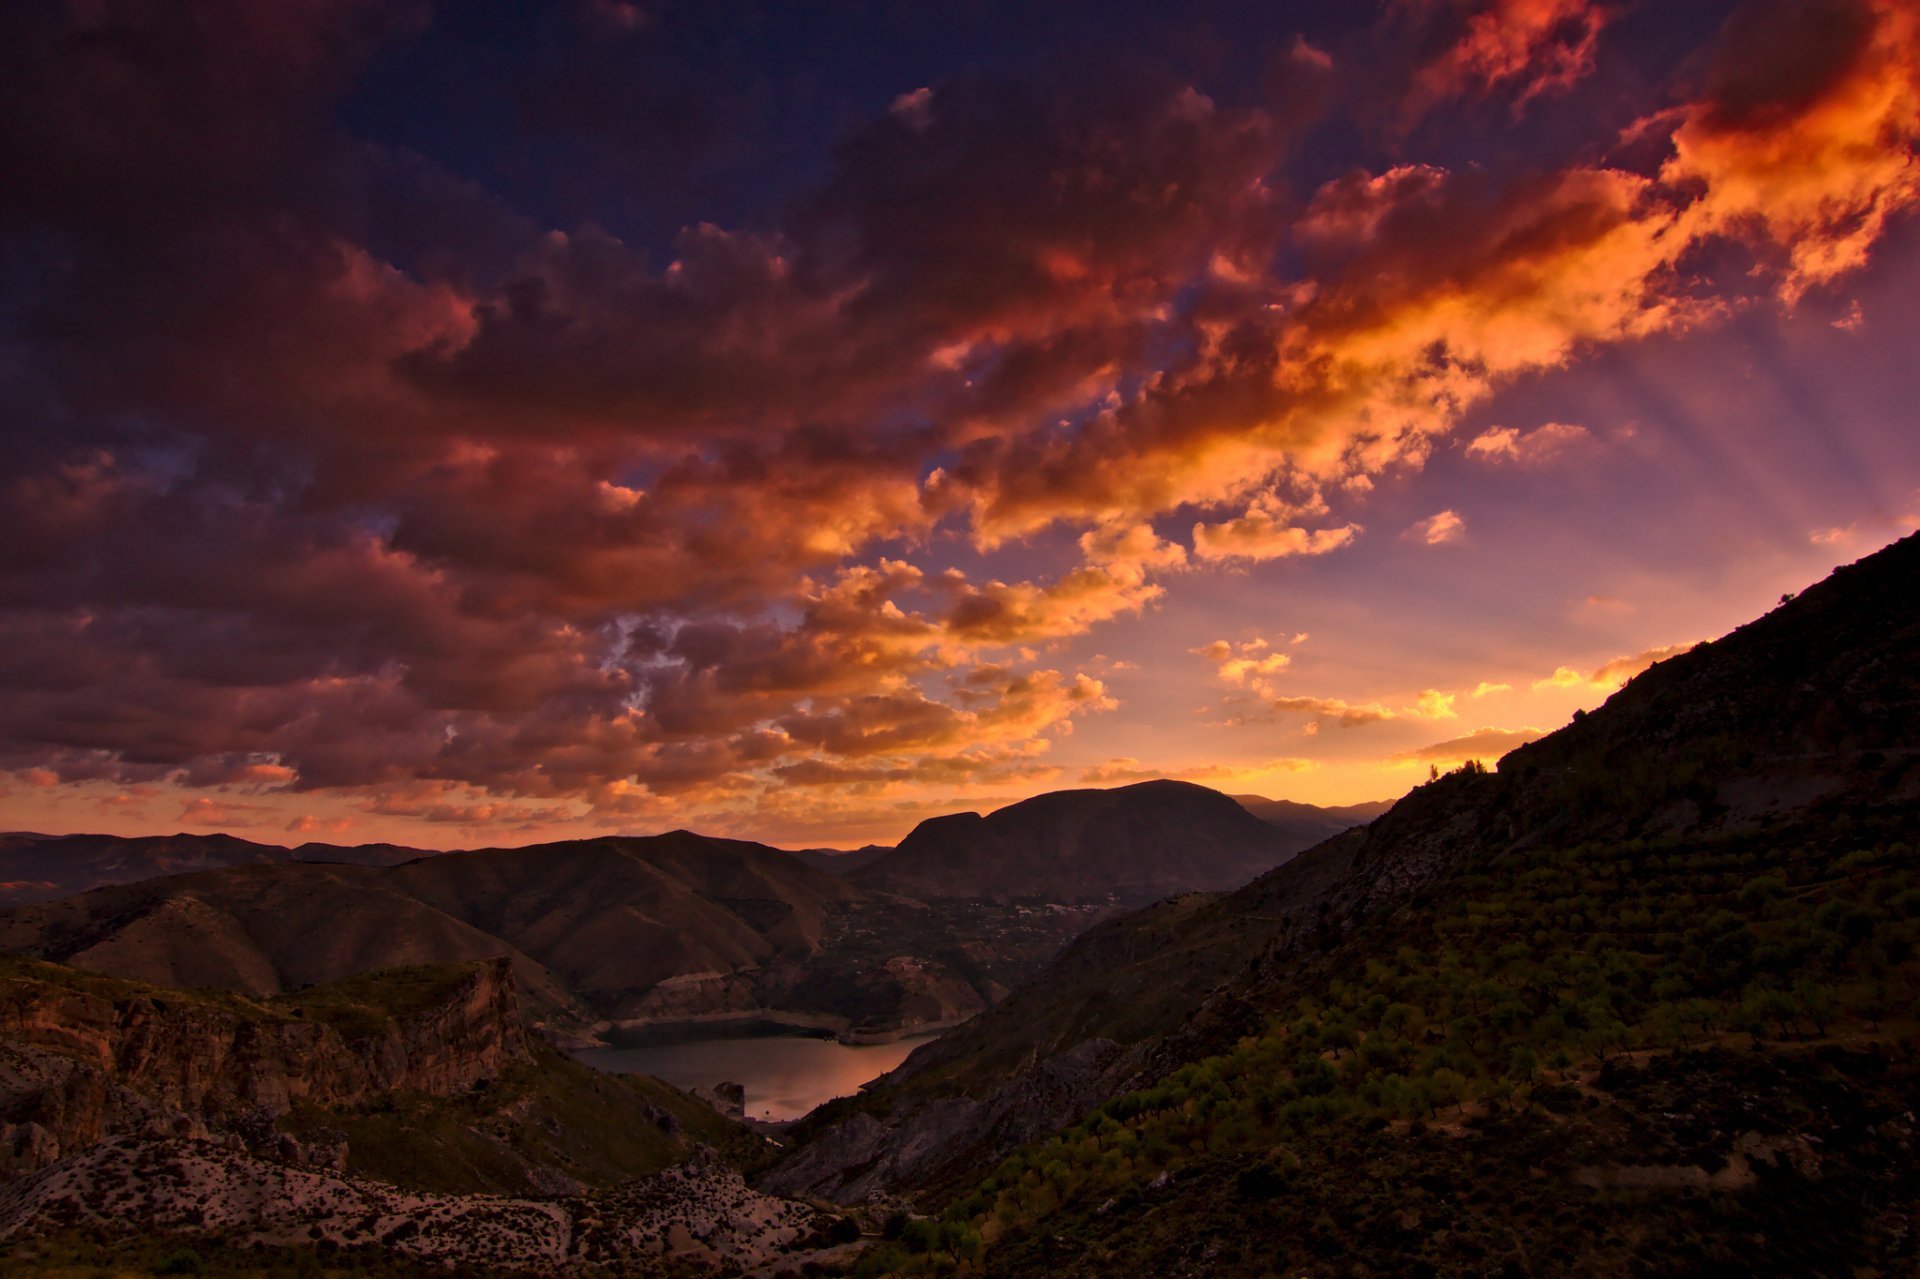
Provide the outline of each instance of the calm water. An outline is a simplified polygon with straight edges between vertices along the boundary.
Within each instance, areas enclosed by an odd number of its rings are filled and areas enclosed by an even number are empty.
[[[792,1034],[763,1034],[579,1051],[575,1057],[594,1068],[615,1073],[647,1073],[682,1088],[708,1087],[726,1080],[744,1085],[746,1113],[755,1119],[793,1120],[831,1099],[857,1092],[860,1086],[893,1069],[918,1046],[938,1036],[920,1035],[881,1045],[844,1045],[832,1040]]]

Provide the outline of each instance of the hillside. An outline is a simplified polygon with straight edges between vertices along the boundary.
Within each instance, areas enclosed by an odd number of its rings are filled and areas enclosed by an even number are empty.
[[[1498,773],[1472,767],[1418,789],[1369,826],[1340,835],[1227,896],[1181,898],[1095,927],[1003,1005],[912,1056],[882,1088],[813,1117],[802,1148],[764,1179],[768,1187],[854,1199],[917,1188],[987,1251],[990,1273],[1152,1273],[1196,1265],[1195,1239],[1212,1240],[1206,1272],[1259,1274],[1272,1264],[1327,1274],[1340,1256],[1387,1268],[1439,1229],[1425,1265],[1454,1274],[1480,1260],[1594,1275],[1644,1270],[1668,1246],[1697,1258],[1705,1229],[1725,1256],[1739,1255],[1739,1230],[1798,1195],[1832,1213],[1768,1256],[1785,1271],[1809,1240],[1843,1238],[1871,1266],[1914,1246],[1892,1226],[1916,1199],[1882,1171],[1910,1158],[1916,1029],[1900,992],[1917,981],[1920,811],[1920,539],[1910,538],[1808,590],[1759,621],[1643,674],[1598,710],[1502,761]],[[1244,1254],[1221,1214],[1261,1220],[1261,1257]],[[1515,1249],[1494,1215],[1510,1201],[1538,1233]],[[915,1269],[911,1246],[880,1266]],[[1716,1209],[1715,1193],[1753,1192]]]
[[[1113,789],[1052,792],[987,814],[960,813],[922,821],[894,850],[846,876],[858,886],[921,898],[969,898],[1143,904],[1172,893],[1237,887],[1305,847],[1220,793],[1181,781],[1152,781]]]

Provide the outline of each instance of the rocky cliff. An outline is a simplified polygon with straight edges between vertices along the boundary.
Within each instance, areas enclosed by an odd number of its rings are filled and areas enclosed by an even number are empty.
[[[302,1147],[273,1130],[273,1123],[300,1102],[323,1107],[353,1106],[393,1090],[444,1097],[472,1089],[531,1057],[512,971],[505,960],[458,969],[409,970],[267,1002],[151,988],[89,977],[33,961],[8,960],[0,971],[0,1176],[18,1176],[113,1135],[228,1136],[254,1148],[269,1142],[280,1155],[334,1164],[345,1156],[336,1143]]]

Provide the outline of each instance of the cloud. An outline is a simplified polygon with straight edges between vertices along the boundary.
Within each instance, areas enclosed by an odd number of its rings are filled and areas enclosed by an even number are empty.
[[[1321,555],[1350,544],[1363,530],[1356,524],[1312,530],[1278,523],[1267,513],[1256,507],[1231,520],[1212,524],[1198,523],[1192,529],[1194,555],[1202,561],[1260,561],[1297,556]]]
[[[1417,522],[1409,528],[1403,536],[1406,540],[1416,541],[1429,546],[1443,545],[1463,541],[1466,537],[1464,520],[1454,510],[1445,510]]]
[[[1514,428],[1497,426],[1489,428],[1465,445],[1468,456],[1490,462],[1507,462],[1523,466],[1539,466],[1557,460],[1576,447],[1590,441],[1592,437],[1585,427],[1560,423],[1548,423],[1524,433]]]
[[[1498,683],[1482,681],[1472,690],[1470,695],[1476,699],[1500,692],[1510,691],[1513,685],[1502,682]]]
[[[1437,23],[1459,24],[1445,48],[1415,72],[1403,111],[1410,119],[1454,98],[1485,96],[1499,90],[1509,93],[1516,113],[1536,97],[1568,88],[1592,71],[1600,34],[1616,13],[1614,7],[1589,0],[1493,0],[1485,4],[1459,5],[1428,0],[1409,0],[1402,11]]]
[[[1697,646],[1690,643],[1653,648],[1634,655],[1615,658],[1595,669],[1588,677],[1589,682],[1597,686],[1618,687],[1656,663],[1685,653]]]
[[[1698,645],[1689,643],[1651,648],[1640,653],[1615,658],[1586,673],[1569,666],[1560,666],[1550,675],[1534,681],[1535,689],[1590,687],[1610,691],[1619,687],[1655,663],[1687,652]]]
[[[1250,640],[1234,643],[1224,640],[1217,640],[1189,651],[1215,662],[1218,678],[1229,684],[1244,685],[1251,681],[1258,685],[1264,677],[1280,673],[1291,665],[1291,655],[1273,651],[1273,646],[1264,639],[1256,637]]]
[[[1266,706],[1274,714],[1301,713],[1333,721],[1342,727],[1352,727],[1391,720],[1398,717],[1396,712],[1379,703],[1354,704],[1335,698],[1298,696],[1272,698]]]
[[[352,819],[344,817],[321,818],[311,814],[302,814],[289,821],[284,828],[286,833],[299,835],[337,837],[344,835],[352,829]]]
[[[1660,172],[1663,182],[1696,185],[1704,192],[1684,213],[1681,224],[1693,235],[1722,234],[1748,239],[1777,253],[1778,294],[1791,305],[1811,289],[1864,265],[1890,219],[1920,202],[1920,171],[1911,153],[1920,136],[1920,84],[1913,72],[1920,55],[1920,15],[1904,0],[1845,0],[1825,5],[1766,0],[1737,9],[1723,34],[1703,101],[1688,109],[1673,136],[1674,153]]]
[[[1544,729],[1526,728],[1514,730],[1484,727],[1469,734],[1397,753],[1392,759],[1404,762],[1456,762],[1474,758],[1494,759],[1544,735]]]
[[[208,796],[195,796],[186,800],[176,819],[184,825],[235,828],[245,828],[261,825],[271,817],[271,811],[258,805],[218,800]]]
[[[1093,786],[1115,786],[1162,779],[1207,783],[1229,783],[1276,772],[1296,773],[1313,771],[1319,766],[1316,762],[1298,758],[1280,758],[1247,765],[1212,765],[1172,770],[1149,767],[1130,757],[1119,757],[1082,770],[1079,779],[1083,784]]]
[[[1437,690],[1430,689],[1422,692],[1417,700],[1415,708],[1416,713],[1425,718],[1434,719],[1453,719],[1458,717],[1454,707],[1455,695],[1443,693]]]

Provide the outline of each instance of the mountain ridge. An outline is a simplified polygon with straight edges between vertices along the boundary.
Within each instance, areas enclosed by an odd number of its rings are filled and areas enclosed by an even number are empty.
[[[532,1015],[552,1035],[571,1040],[644,1024],[733,1017],[784,1020],[871,1040],[959,1021],[989,1006],[1123,892],[1127,853],[1101,864],[1076,863],[1060,824],[1023,828],[1030,814],[1116,805],[1130,809],[1128,823],[1166,844],[1200,831],[1196,842],[1247,850],[1260,866],[1279,859],[1287,838],[1217,792],[1175,783],[1122,793],[1063,792],[1026,801],[980,821],[992,832],[1016,828],[1022,870],[1058,860],[1072,883],[1040,879],[1002,898],[1030,898],[1077,886],[1093,904],[1064,913],[1026,911],[973,898],[928,903],[852,873],[833,875],[782,849],[682,830],[651,836],[613,836],[406,857],[391,845],[365,845],[389,865],[335,859],[333,845],[282,849],[227,837],[193,837],[185,852],[210,849],[246,861],[90,889],[82,894],[0,910],[0,947],[159,984],[231,988],[259,997],[390,965],[509,958]],[[91,874],[110,864],[113,844],[97,837],[82,840]],[[184,854],[175,836],[131,842],[136,851]],[[1200,883],[1219,879],[1221,863],[1203,858],[1186,863]],[[1172,795],[1156,823],[1139,820],[1141,803]],[[1204,811],[1199,825],[1187,824],[1196,802]],[[301,850],[329,856],[287,860]]]

